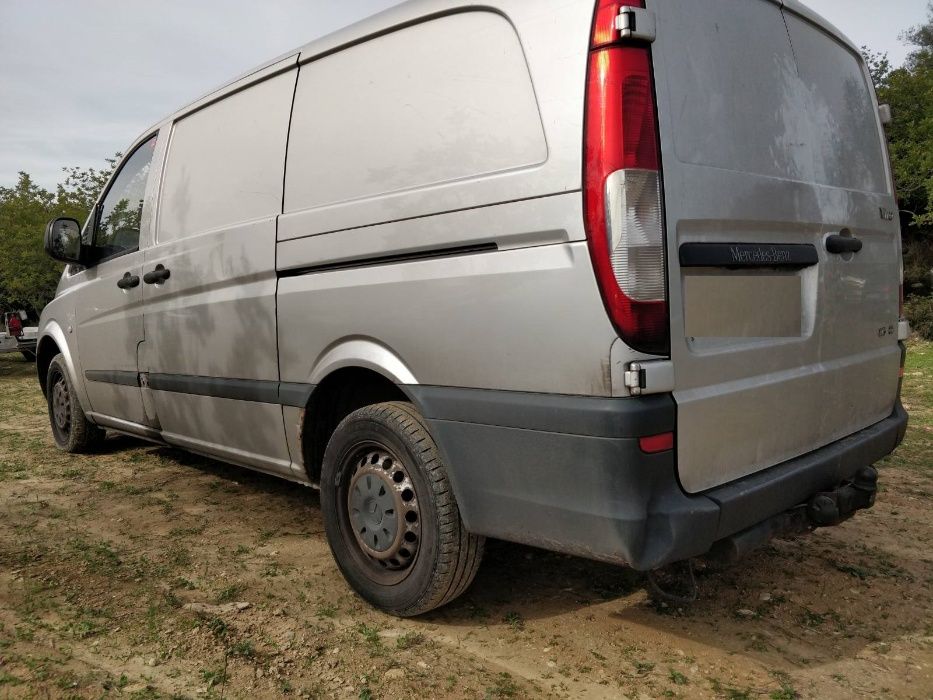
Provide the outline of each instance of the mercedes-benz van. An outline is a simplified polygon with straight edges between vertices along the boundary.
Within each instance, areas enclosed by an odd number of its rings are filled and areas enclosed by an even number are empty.
[[[901,234],[879,107],[860,53],[840,32],[795,0],[614,1],[412,0],[276,59],[153,125],[128,150],[86,224],[58,219],[45,232],[48,253],[67,264],[56,297],[42,314],[37,366],[56,442],[65,451],[91,450],[107,430],[138,436],[319,487],[328,541],[349,584],[372,604],[398,615],[415,615],[451,601],[471,583],[489,536],[649,570],[713,552],[739,553],[777,533],[834,524],[874,502],[877,472],[870,466],[900,444],[908,421],[898,397],[906,331],[899,312]]]

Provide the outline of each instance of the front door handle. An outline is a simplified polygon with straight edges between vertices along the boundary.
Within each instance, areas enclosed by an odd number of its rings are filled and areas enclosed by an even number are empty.
[[[825,244],[827,252],[833,254],[857,253],[862,249],[863,245],[862,241],[852,236],[846,236],[838,234],[834,234],[827,237]]]
[[[143,276],[144,282],[148,284],[161,284],[170,277],[170,270],[166,269],[162,264],[158,264],[154,270],[147,273]]]
[[[133,275],[129,272],[126,272],[122,278],[117,282],[117,286],[121,289],[125,290],[137,287],[140,283],[140,279],[138,275]]]

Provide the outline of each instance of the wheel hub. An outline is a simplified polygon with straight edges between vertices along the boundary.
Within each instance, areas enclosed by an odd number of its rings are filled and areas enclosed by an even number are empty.
[[[59,429],[64,431],[68,426],[70,418],[70,405],[67,388],[62,377],[54,384],[52,392],[53,415],[56,425]]]
[[[351,479],[347,494],[347,504],[351,527],[357,542],[364,553],[385,568],[397,570],[407,568],[414,559],[419,544],[420,526],[417,497],[408,472],[403,463],[381,448],[369,447],[360,452],[355,459],[356,470]]]

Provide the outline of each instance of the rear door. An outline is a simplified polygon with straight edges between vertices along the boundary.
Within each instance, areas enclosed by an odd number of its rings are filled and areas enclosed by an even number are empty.
[[[672,353],[678,410],[678,460],[680,480],[687,492],[699,492],[806,453],[886,418],[894,408],[899,367],[897,337],[900,240],[884,144],[873,94],[859,54],[812,15],[806,16],[770,0],[706,0],[695,9],[673,0],[649,2],[657,17],[657,41],[652,45],[658,96],[667,226]]]

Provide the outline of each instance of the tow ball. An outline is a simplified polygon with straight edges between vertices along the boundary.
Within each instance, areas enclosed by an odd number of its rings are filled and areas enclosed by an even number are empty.
[[[869,508],[874,505],[877,488],[878,473],[874,467],[863,467],[850,481],[832,491],[816,493],[809,501],[807,505],[807,516],[810,523],[816,527],[832,526],[838,524],[849,517],[857,510]]]

